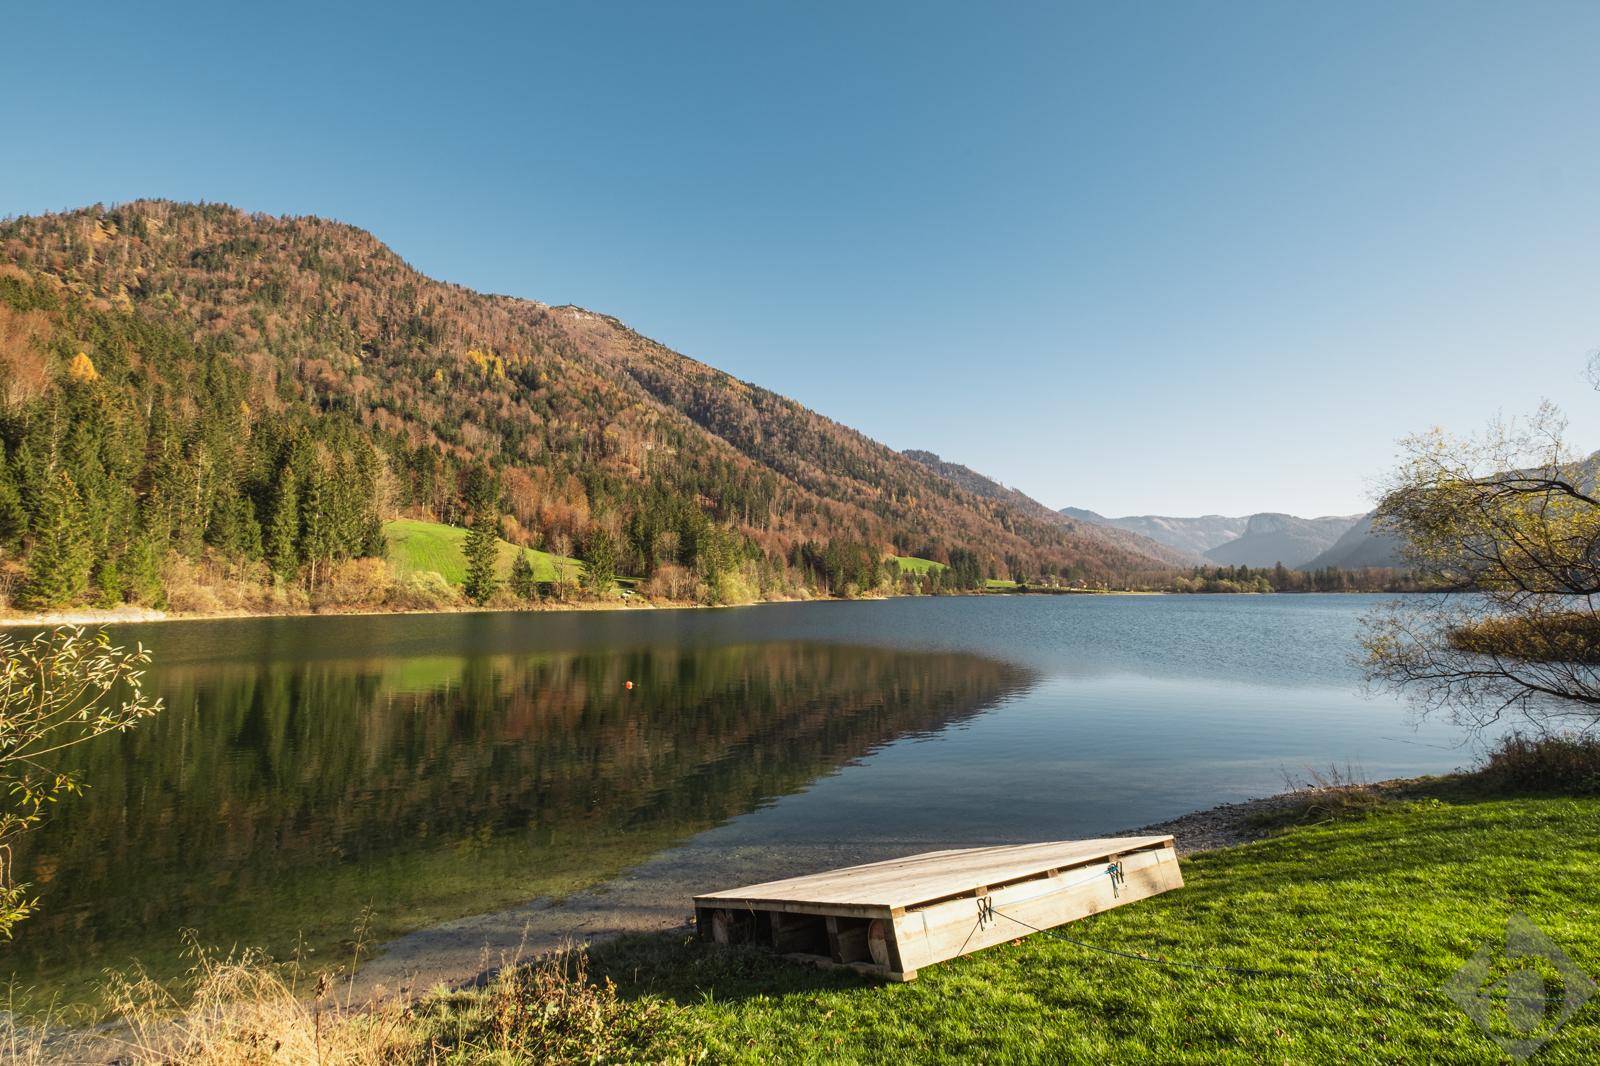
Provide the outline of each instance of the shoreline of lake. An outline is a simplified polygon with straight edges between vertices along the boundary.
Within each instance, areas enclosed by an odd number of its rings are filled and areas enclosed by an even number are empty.
[[[18,862],[41,873],[44,907],[3,954],[16,978],[73,1004],[91,1004],[108,963],[136,958],[165,979],[184,972],[174,931],[194,928],[203,944],[255,944],[277,957],[342,952],[359,915],[370,943],[395,945],[379,971],[420,952],[429,975],[453,979],[560,938],[680,922],[694,892],[930,850],[1094,837],[1189,812],[1236,829],[1242,814],[1212,807],[1283,792],[1285,769],[1350,764],[1371,780],[1449,773],[1467,761],[1449,728],[1397,731],[1395,709],[1357,696],[1348,654],[1369,596],[996,596],[1006,599],[906,596],[853,608],[844,600],[768,604],[767,611],[575,610],[198,619],[185,626],[111,626],[112,638],[152,650],[148,688],[168,709],[145,727],[88,749],[72,767],[90,786],[31,837]],[[1185,850],[1218,846],[1193,825],[1181,834]]]
[[[379,945],[377,952],[344,978],[343,1009],[365,1011],[381,1003],[410,1007],[439,992],[454,993],[488,987],[502,970],[530,963],[552,952],[597,946],[626,936],[680,932],[690,937],[695,926],[688,895],[660,895],[656,915],[636,905],[610,927],[595,927],[592,916],[564,933],[533,932],[535,917],[597,904],[620,910],[613,886],[626,883],[630,870],[620,878],[597,885],[562,900],[536,899],[508,910],[464,918],[407,934]],[[1178,855],[1183,859],[1254,843],[1307,822],[1300,820],[1285,821],[1283,816],[1296,808],[1314,808],[1317,796],[1356,790],[1384,799],[1456,778],[1460,774],[1401,778],[1351,785],[1310,786],[1241,801],[1200,808],[1157,823],[1112,831],[1111,836],[1173,834]],[[110,1018],[92,1024],[46,1022],[41,1046],[79,1054],[92,1049],[96,1061],[111,1057],[130,1031],[125,1024]],[[503,938],[516,919],[523,919],[515,941]],[[816,871],[796,869],[775,876]]]
[[[125,625],[167,622],[247,620],[276,618],[415,617],[487,614],[525,614],[535,616],[551,613],[723,609],[769,605],[826,602],[878,602],[929,597],[895,594],[851,597],[823,597],[811,598],[779,597],[734,604],[716,604],[648,600],[637,597],[618,601],[571,601],[515,607],[471,606],[436,608],[340,608],[270,611],[171,612],[153,608],[129,606],[108,609],[77,608],[27,614],[0,614],[0,629],[32,627]],[[940,597],[1003,598],[1042,595],[1107,596],[1160,596],[1175,595],[1162,590],[1116,590],[1042,589],[1022,591],[1010,589],[995,591],[943,593]],[[1210,594],[1215,595],[1261,595],[1256,593]]]
[[[939,849],[946,841],[902,841],[873,857],[848,856],[842,848],[829,860],[822,849],[783,849],[783,859],[771,861],[778,851],[733,853],[684,844],[605,881],[561,899],[539,898],[506,910],[465,917],[402,935],[382,944],[375,955],[358,968],[350,987],[357,999],[370,1002],[395,994],[414,999],[438,988],[460,989],[484,985],[504,968],[577,945],[592,945],[629,935],[687,931],[693,926],[692,895],[747,876],[771,880]],[[1284,825],[1298,824],[1290,812],[1315,807],[1318,797],[1346,794],[1352,789],[1378,797],[1390,797],[1421,784],[1455,775],[1396,778],[1354,785],[1313,786],[1197,809],[1155,823],[1109,831],[1108,836],[1172,835],[1181,859],[1265,840]],[[760,867],[761,873],[717,873],[718,866]]]
[[[75,609],[20,615],[0,615],[0,628],[71,625],[92,626],[194,621],[216,621],[291,618],[438,616],[477,614],[522,614],[537,615],[563,612],[709,609],[779,603],[815,602],[795,599],[772,599],[743,604],[710,605],[687,602],[620,601],[616,602],[580,601],[515,608],[463,606],[452,608],[392,608],[380,609],[342,608],[272,611],[170,612],[152,608]],[[861,597],[860,600],[883,599],[889,597]]]

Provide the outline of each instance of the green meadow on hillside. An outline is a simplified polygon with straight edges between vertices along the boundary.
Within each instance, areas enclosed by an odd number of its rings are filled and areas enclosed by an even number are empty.
[[[388,544],[388,560],[400,574],[436,571],[452,585],[461,586],[466,574],[466,562],[462,549],[467,533],[466,529],[439,523],[408,519],[385,521],[383,528]],[[527,549],[538,581],[555,581],[557,562],[568,564],[572,578],[581,573],[581,564],[576,560]],[[498,543],[498,570],[502,579],[506,579],[519,548],[501,539]]]
[[[944,571],[949,568],[945,564],[930,560],[917,557],[893,556],[892,560],[897,564],[902,574],[907,573],[922,574],[932,572]]]

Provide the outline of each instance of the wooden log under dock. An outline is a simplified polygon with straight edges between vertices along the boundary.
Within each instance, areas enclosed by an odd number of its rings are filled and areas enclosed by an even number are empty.
[[[757,942],[793,959],[845,967],[897,981],[913,980],[920,968],[1183,886],[1183,881],[1171,835],[1024,844],[934,852],[695,896],[697,926],[701,939],[726,944]]]

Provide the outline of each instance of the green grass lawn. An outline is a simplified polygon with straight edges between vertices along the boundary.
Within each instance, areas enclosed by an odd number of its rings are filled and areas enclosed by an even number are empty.
[[[1104,954],[1040,935],[924,969],[915,982],[898,986],[788,963],[753,949],[717,949],[680,934],[634,937],[592,950],[590,971],[616,980],[626,1011],[653,1011],[637,1054],[644,1060],[693,1059],[721,1062],[1490,1062],[1510,1060],[1440,988],[1485,943],[1504,947],[1509,917],[1523,913],[1590,975],[1600,974],[1600,798],[1540,797],[1496,798],[1468,793],[1460,783],[1441,782],[1330,823],[1292,828],[1263,841],[1184,860],[1186,888],[1072,924],[1062,931],[1095,945],[1196,963],[1296,971],[1305,977],[1258,977],[1164,967]],[[419,1021],[467,1060],[490,1046],[493,990],[457,994],[433,1002]],[[1552,1064],[1600,1062],[1599,997],[1569,1020],[1532,1061]]]
[[[985,582],[985,588],[992,590],[1008,590],[1015,589],[1019,587],[1017,582],[1007,579],[987,579]]]
[[[920,574],[948,569],[946,565],[933,560],[924,559],[919,557],[893,556],[893,561],[897,563],[902,573],[913,573]]]
[[[442,575],[449,583],[459,586],[465,579],[466,564],[462,549],[467,529],[439,523],[408,519],[385,521],[383,528],[388,544],[388,560],[398,573],[433,571]],[[559,557],[530,549],[529,554],[538,581],[553,581],[556,577],[555,565]],[[503,579],[508,575],[518,548],[502,539],[499,543],[498,571]],[[568,560],[576,576],[580,564],[575,560]]]

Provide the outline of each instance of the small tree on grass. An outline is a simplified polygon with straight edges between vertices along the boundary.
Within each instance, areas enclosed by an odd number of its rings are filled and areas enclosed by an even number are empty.
[[[499,587],[496,566],[498,551],[498,512],[492,505],[485,502],[478,507],[462,548],[468,567],[463,589],[469,598],[479,606],[487,604]]]
[[[535,571],[526,549],[521,549],[517,554],[510,571],[509,586],[513,594],[523,601],[532,601],[537,598],[537,581]]]
[[[59,769],[59,752],[107,733],[124,731],[160,711],[160,701],[143,693],[142,676],[150,658],[140,645],[130,651],[113,645],[103,631],[89,637],[81,628],[66,627],[20,642],[8,635],[0,635],[0,939],[9,939],[16,925],[34,911],[37,901],[29,898],[27,884],[17,880],[11,861],[11,844],[42,821],[47,806],[81,790],[82,783],[72,772]]]

